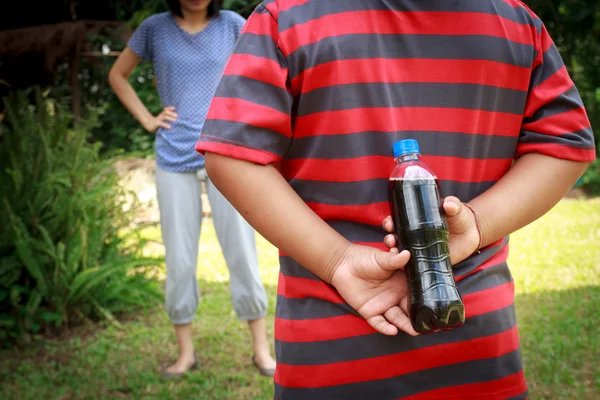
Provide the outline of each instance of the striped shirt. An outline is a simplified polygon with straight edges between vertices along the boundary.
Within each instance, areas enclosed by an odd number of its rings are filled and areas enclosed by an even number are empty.
[[[595,143],[583,103],[550,36],[539,18],[519,0],[270,0],[259,5],[246,24],[218,88],[196,148],[261,164],[277,164],[284,177],[311,209],[351,242],[383,248],[381,222],[390,212],[387,200],[387,180],[394,166],[392,143],[410,137],[419,141],[424,160],[438,174],[443,196],[454,195],[466,202],[484,192],[505,175],[517,157],[534,152],[567,160],[594,161]],[[287,256],[281,254],[275,327],[277,366],[274,390],[278,399],[521,399],[527,396],[514,304],[514,283],[507,264],[509,246],[507,237],[455,266],[454,272],[465,304],[467,320],[459,330],[412,337],[402,333],[392,337],[377,334],[334,290]]]

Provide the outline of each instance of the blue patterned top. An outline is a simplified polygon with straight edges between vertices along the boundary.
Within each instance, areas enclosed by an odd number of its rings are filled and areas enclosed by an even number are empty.
[[[163,106],[174,106],[178,117],[177,122],[171,123],[172,129],[159,128],[156,134],[157,164],[164,170],[171,172],[188,172],[197,170],[203,167],[204,159],[194,148],[202,129],[210,104],[234,45],[240,34],[245,21],[243,17],[231,11],[221,11],[219,16],[212,19],[203,31],[193,34],[184,31],[177,23],[174,16],[169,12],[154,15],[146,19],[135,31],[127,44],[141,59],[152,61],[159,95]]]

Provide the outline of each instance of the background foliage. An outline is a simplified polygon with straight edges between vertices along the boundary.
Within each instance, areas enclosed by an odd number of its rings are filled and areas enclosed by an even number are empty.
[[[600,127],[600,0],[528,0],[527,4],[544,22],[560,51],[567,67],[581,94],[593,127]],[[153,136],[146,134],[136,121],[132,119],[109,88],[105,78],[114,59],[106,56],[103,60],[89,60],[81,77],[81,82],[86,91],[85,102],[98,106],[104,107],[109,111],[104,114],[99,127],[93,130],[93,139],[104,142],[103,151],[122,149],[140,154],[150,154],[153,150]],[[161,108],[154,84],[152,68],[147,64],[140,64],[132,76],[132,82],[142,100],[152,111],[156,112]],[[148,15],[166,10],[163,0],[150,0],[137,9],[133,7],[119,11],[119,15],[128,16],[128,26],[134,30]],[[600,193],[600,162],[596,162],[586,173],[581,182],[594,193]],[[223,8],[238,11],[246,18],[259,2],[255,0],[224,0]],[[121,50],[125,42],[110,38],[97,37],[95,42],[99,49],[104,44],[112,49]],[[600,130],[595,129],[596,143],[600,142]]]
[[[161,298],[160,291],[149,274],[148,267],[158,266],[161,260],[143,258],[140,253],[144,243],[133,231],[124,237],[124,232],[129,226],[135,207],[125,204],[127,199],[110,160],[103,160],[99,155],[99,145],[88,143],[89,131],[97,123],[93,115],[73,129],[70,114],[62,105],[35,90],[16,94],[4,100],[8,122],[1,126],[0,167],[0,218],[3,222],[0,232],[0,346],[17,340],[26,341],[31,335],[41,331],[51,332],[85,318],[113,318],[113,313],[125,311],[133,305],[147,305]]]

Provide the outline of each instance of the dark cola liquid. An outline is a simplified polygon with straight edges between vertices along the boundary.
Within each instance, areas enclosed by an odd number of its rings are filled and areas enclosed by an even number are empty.
[[[390,179],[388,194],[397,236],[400,241],[400,247],[410,251],[411,257],[405,269],[409,288],[410,317],[413,328],[418,332],[423,334],[443,330],[449,330],[463,325],[465,316],[463,303],[453,276],[449,253],[448,232],[442,208],[438,183],[433,177],[407,179]]]

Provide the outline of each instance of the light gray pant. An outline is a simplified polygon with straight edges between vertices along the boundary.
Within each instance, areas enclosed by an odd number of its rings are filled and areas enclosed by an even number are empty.
[[[162,234],[165,250],[167,271],[166,286],[166,310],[173,324],[177,325],[189,323],[193,320],[197,309],[199,297],[196,272],[202,216],[201,182],[205,181],[215,229],[230,273],[230,289],[234,310],[240,320],[252,320],[266,316],[267,298],[259,273],[254,230],[208,179],[204,169],[191,173],[174,173],[165,171],[156,166],[157,193]]]

